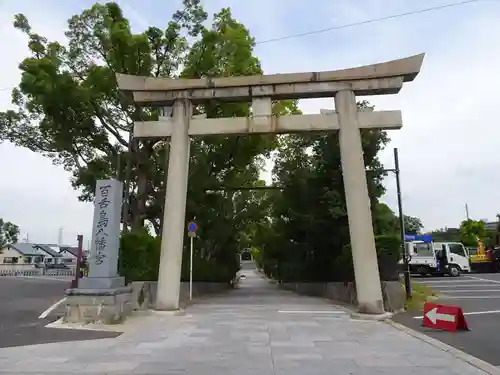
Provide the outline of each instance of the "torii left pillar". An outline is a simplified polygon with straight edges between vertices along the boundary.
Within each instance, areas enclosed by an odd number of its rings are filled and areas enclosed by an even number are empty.
[[[173,126],[171,138],[170,153],[168,164],[168,174],[165,204],[163,215],[163,223],[158,281],[156,305],[156,310],[179,310],[179,299],[183,243],[185,231],[185,217],[187,190],[189,168],[190,138],[188,132],[189,122],[192,112],[192,106],[190,100],[179,99],[174,102],[173,109]]]

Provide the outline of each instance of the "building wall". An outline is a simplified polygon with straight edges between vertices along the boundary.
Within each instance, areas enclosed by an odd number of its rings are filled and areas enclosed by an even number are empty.
[[[485,222],[485,229],[488,230],[496,230],[498,223],[499,222]]]
[[[0,256],[0,264],[11,264],[4,258],[18,258],[18,260],[17,264],[22,264],[24,263],[22,255],[17,251],[11,248],[6,247],[2,249]]]
[[[12,248],[4,247],[0,252],[0,267],[15,267],[28,266],[28,268],[34,267],[35,261],[35,256],[25,256],[20,253],[16,250]],[[11,263],[7,258],[17,258],[17,263]]]
[[[66,251],[62,251],[64,252],[61,252],[62,258],[61,257],[60,263],[62,263],[68,266],[76,266],[77,262],[77,257],[72,254],[72,253]]]

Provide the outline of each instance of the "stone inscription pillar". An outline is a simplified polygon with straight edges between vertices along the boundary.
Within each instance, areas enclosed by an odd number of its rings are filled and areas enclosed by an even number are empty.
[[[89,266],[89,276],[80,280],[79,287],[85,289],[108,289],[124,287],[124,279],[118,275],[117,269],[118,265],[120,226],[123,187],[121,182],[113,179],[107,180],[98,180],[96,184],[96,188],[94,204],[94,213],[90,256],[88,260]]]

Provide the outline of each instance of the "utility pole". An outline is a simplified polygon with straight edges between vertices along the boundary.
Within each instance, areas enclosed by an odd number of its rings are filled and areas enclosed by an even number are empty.
[[[468,205],[469,204],[465,203],[465,207],[466,219],[468,220],[470,219],[469,214]]]
[[[394,170],[396,178],[397,192],[398,206],[400,226],[400,233],[401,249],[404,265],[404,278],[405,284],[406,298],[409,299],[412,297],[411,279],[410,275],[409,262],[409,255],[406,250],[405,243],[405,237],[404,216],[403,212],[402,199],[400,179],[400,171],[399,164],[398,149],[394,147],[394,160],[395,170]]]

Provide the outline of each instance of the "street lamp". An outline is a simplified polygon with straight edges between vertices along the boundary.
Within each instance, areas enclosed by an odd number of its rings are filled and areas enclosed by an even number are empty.
[[[398,210],[399,217],[400,231],[401,250],[404,267],[404,278],[405,284],[406,298],[409,299],[412,297],[411,279],[410,275],[409,262],[410,258],[406,251],[405,244],[405,234],[404,219],[402,203],[402,199],[400,179],[400,171],[399,164],[398,149],[394,147],[394,169],[385,169],[384,172],[391,172],[395,173],[397,190]]]

